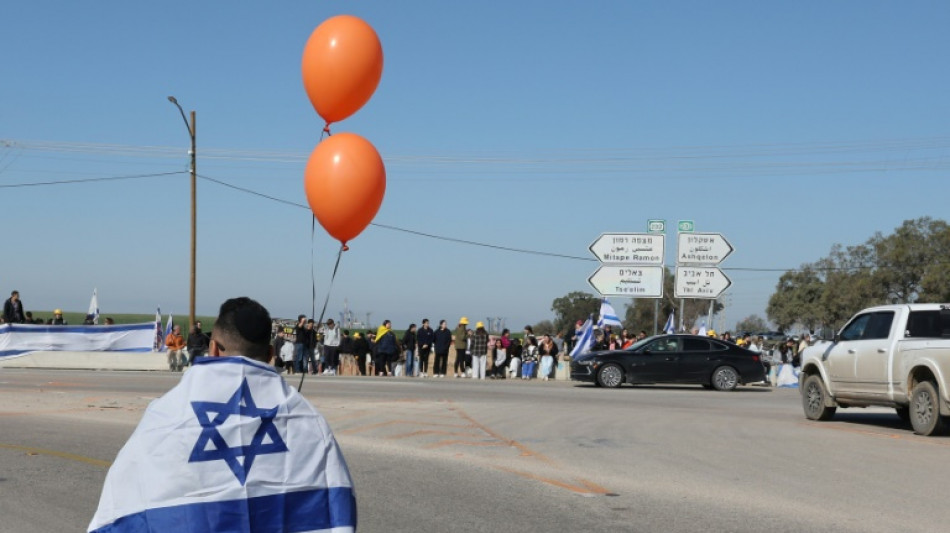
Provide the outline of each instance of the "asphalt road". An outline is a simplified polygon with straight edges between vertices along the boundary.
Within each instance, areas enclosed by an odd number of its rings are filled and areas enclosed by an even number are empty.
[[[809,422],[802,417],[797,390],[746,387],[728,394],[691,387],[627,386],[615,391],[564,382],[490,381],[322,377],[307,379],[303,392],[328,419],[346,455],[358,493],[360,532],[643,531],[828,532],[947,531],[950,517],[944,491],[950,470],[950,439],[917,437],[888,409],[844,410],[830,423]],[[0,381],[0,531],[14,533],[84,531],[94,511],[107,467],[134,427],[148,402],[173,387],[179,376],[169,373],[50,371],[2,369]]]

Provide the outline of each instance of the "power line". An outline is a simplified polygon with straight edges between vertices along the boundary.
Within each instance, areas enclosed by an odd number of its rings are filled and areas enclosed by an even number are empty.
[[[62,180],[45,182],[35,182],[8,184],[0,184],[0,188],[18,188],[72,184],[123,180],[147,178],[184,174],[187,172],[179,171],[169,172],[146,174],[130,175],[106,177],[90,178],[66,180]]]
[[[510,247],[438,235],[377,223],[370,223],[371,226],[445,241],[513,252],[586,261],[596,261],[596,259],[569,255]],[[271,196],[249,189],[229,184],[223,181],[199,174],[198,177],[229,188],[295,207],[310,210],[309,206]]]
[[[946,150],[950,148],[950,137],[773,144],[690,146],[659,148],[600,148],[534,151],[524,155],[505,152],[492,153],[488,152],[406,155],[387,155],[384,159],[388,165],[428,169],[443,174],[469,171],[474,167],[483,172],[488,168],[496,168],[508,174],[559,173],[570,172],[647,174],[677,172],[729,172],[742,174],[771,175],[904,171],[931,171],[947,169],[950,164],[946,157]],[[104,154],[121,157],[174,158],[183,156],[179,147],[122,145],[45,141],[0,140],[0,148],[17,149],[22,151],[88,154]],[[202,153],[205,160],[226,160],[298,165],[306,161],[310,154],[301,152],[205,148]],[[832,157],[816,161],[817,156],[837,156],[852,153],[846,158]],[[893,159],[881,158],[881,153],[899,155]],[[931,151],[909,157],[910,152]],[[768,161],[762,159],[778,157],[785,159]]]
[[[380,223],[371,222],[370,225],[375,227],[449,242],[518,253],[591,262],[599,261],[594,258],[533,250],[506,246],[439,235]],[[808,270],[825,272],[870,270],[877,268],[887,268],[887,265],[861,265],[850,267],[826,267],[810,266],[803,268],[764,268],[742,267],[720,267],[721,270],[733,272],[799,272]],[[235,190],[302,209],[310,210],[309,206],[302,204],[278,198],[249,189],[229,184],[223,181],[199,174],[198,177]],[[950,263],[949,259],[938,263]]]

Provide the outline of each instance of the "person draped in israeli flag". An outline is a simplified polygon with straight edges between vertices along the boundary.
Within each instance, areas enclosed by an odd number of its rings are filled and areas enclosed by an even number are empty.
[[[172,390],[150,404],[136,430],[119,453],[107,474],[98,508],[87,530],[95,533],[152,532],[355,532],[357,524],[356,498],[347,465],[326,421],[296,390],[288,386],[270,363],[274,355],[270,344],[271,318],[264,306],[244,296],[224,302],[212,332],[209,357],[200,357]]]

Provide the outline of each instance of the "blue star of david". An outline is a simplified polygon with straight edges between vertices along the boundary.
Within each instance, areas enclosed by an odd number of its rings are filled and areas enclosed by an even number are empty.
[[[288,449],[274,424],[278,406],[268,409],[258,408],[253,399],[246,378],[227,402],[190,402],[202,428],[201,432],[189,458],[189,463],[222,460],[227,464],[243,487],[244,483],[257,455],[286,452]],[[261,422],[249,444],[229,447],[217,428],[233,415],[255,418],[260,418]],[[245,457],[242,465],[238,457]],[[265,437],[269,437],[270,442],[264,443]],[[209,442],[215,446],[209,450]],[[208,413],[214,413],[213,419]]]

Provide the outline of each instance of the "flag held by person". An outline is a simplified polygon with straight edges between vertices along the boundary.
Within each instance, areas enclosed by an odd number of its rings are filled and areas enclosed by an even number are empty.
[[[675,332],[674,314],[675,313],[671,312],[664,326],[663,331],[668,334],[674,334]]]
[[[165,340],[172,332],[174,327],[173,316],[172,314],[169,314],[168,317],[163,337],[162,338],[162,350],[166,349],[166,345]]]
[[[602,329],[607,325],[614,326],[619,328],[623,327],[622,323],[618,317],[616,312],[612,306],[606,298],[604,298],[601,303],[600,311],[599,312],[598,327]]]
[[[164,338],[161,322],[161,314],[160,307],[158,307],[156,312],[155,319],[155,327],[153,347],[153,351],[158,352],[164,349]]]
[[[99,308],[97,296],[97,289],[94,289],[92,297],[86,317],[86,322],[93,324],[98,324],[99,314]]]
[[[287,385],[273,367],[245,357],[200,357],[170,392],[151,403],[134,433],[119,453],[107,474],[98,508],[87,530],[96,533],[150,532],[205,533],[224,531],[314,531],[340,533],[356,531],[356,499],[347,465],[324,418],[298,392]]]
[[[571,358],[590,352],[592,347],[594,338],[593,329],[593,323],[592,316],[589,316],[581,328],[580,332],[576,338],[576,342],[570,354]]]

